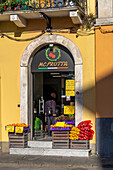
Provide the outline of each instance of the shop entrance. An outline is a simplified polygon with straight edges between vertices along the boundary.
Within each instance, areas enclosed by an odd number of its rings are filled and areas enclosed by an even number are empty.
[[[34,102],[33,111],[33,138],[36,140],[51,140],[51,136],[48,136],[48,120],[47,122],[48,117],[46,112],[45,111],[45,104],[47,100],[49,100],[51,93],[55,93],[56,95],[55,101],[56,103],[56,110],[55,123],[58,119],[59,121],[64,120],[75,120],[75,116],[74,112],[75,108],[70,114],[67,110],[70,106],[73,107],[75,106],[75,95],[73,94],[74,88],[73,91],[68,91],[69,87],[69,83],[73,83],[74,81],[74,72],[72,71],[68,72],[39,72],[33,73],[33,104]],[[71,88],[73,88],[73,84],[71,84]],[[67,108],[67,109],[65,108],[66,106]],[[69,93],[71,94],[66,94]]]
[[[75,114],[76,112],[75,121],[76,125],[81,121],[83,120],[83,63],[81,54],[79,50],[75,44],[69,39],[63,36],[56,34],[49,34],[40,37],[35,40],[31,42],[25,50],[22,56],[20,66],[20,78],[21,86],[20,91],[21,89],[20,102],[20,106],[21,104],[20,111],[20,122],[24,122],[30,125],[31,129],[30,140],[34,139],[33,138],[33,134],[32,134],[34,126],[32,125],[33,121],[33,84],[32,77],[33,79],[33,74],[41,72],[66,72],[75,71],[74,76],[75,74],[75,90],[77,95],[75,95]],[[44,47],[49,46],[53,44],[50,43],[53,43],[54,48],[54,45],[58,45],[58,47],[64,47],[64,50],[60,48],[60,51],[59,48],[57,50],[59,55],[53,55],[48,57],[48,55],[49,49]],[[45,50],[41,55],[40,51],[41,52],[43,48],[45,48]],[[48,60],[50,59],[57,60],[56,62]]]
[[[52,93],[55,93],[56,97],[54,100],[56,104],[55,105],[55,115],[54,117],[55,121],[70,120],[70,119],[75,120],[75,81],[74,64],[74,60],[72,55],[69,50],[62,46],[58,44],[50,44],[46,45],[37,52],[34,56],[31,65],[31,70],[33,77],[33,111],[32,116],[33,120],[32,125],[32,129],[33,139],[38,140],[51,140],[51,136],[48,133],[50,129],[50,125],[48,121],[48,115],[45,103],[50,99]]]

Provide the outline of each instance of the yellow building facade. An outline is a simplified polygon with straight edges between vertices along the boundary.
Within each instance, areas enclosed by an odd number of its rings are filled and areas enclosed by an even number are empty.
[[[30,124],[29,119],[29,114],[26,112],[30,112],[29,101],[29,95],[31,94],[26,92],[28,97],[24,98],[26,94],[21,94],[28,90],[29,92],[29,81],[27,78],[30,74],[22,71],[23,67],[30,67],[30,64],[24,66],[25,62],[26,63],[30,61],[24,61],[24,59],[29,60],[33,57],[35,49],[40,49],[43,45],[47,44],[56,43],[65,46],[75,57],[75,66],[77,70],[77,61],[79,64],[79,57],[76,61],[76,55],[81,56],[81,70],[79,76],[79,70],[77,75],[75,69],[75,83],[77,77],[81,76],[81,86],[77,86],[77,90],[80,94],[81,98],[79,101],[79,95],[78,98],[77,113],[75,113],[75,118],[78,114],[78,119],[75,119],[76,123],[79,123],[79,120],[91,120],[93,124],[93,129],[95,132],[94,138],[91,141],[91,148],[94,150],[96,142],[96,132],[95,127],[96,115],[95,86],[96,82],[95,77],[96,73],[95,66],[95,34],[76,37],[76,33],[72,33],[64,29],[66,28],[75,27],[70,17],[58,18],[56,17],[51,20],[51,24],[54,29],[60,29],[65,31],[53,32],[52,34],[46,33],[40,37],[34,40],[26,41],[18,41],[12,40],[4,36],[0,38],[0,50],[1,48],[0,57],[0,138],[1,148],[3,152],[7,151],[9,146],[8,145],[8,134],[5,130],[5,126],[11,123],[17,123],[21,122]],[[38,19],[33,19],[28,21],[26,28],[20,28],[16,26],[14,22],[8,21],[1,21],[0,25],[0,29],[2,33],[6,34],[12,37],[17,34],[21,33],[21,37],[14,37],[18,39],[25,39],[37,36],[40,32],[40,30],[44,30],[46,28],[46,24],[44,20]],[[94,12],[95,6],[95,2],[88,1],[89,9]],[[99,64],[97,64],[96,66],[98,73],[96,74],[100,75],[99,79],[101,78],[101,74],[103,74],[104,70],[101,71]],[[22,74],[26,74],[25,79],[23,80]],[[76,48],[76,54],[74,54],[73,47]],[[28,81],[26,86],[24,81]],[[79,111],[81,115],[82,114],[80,119],[79,116]],[[26,109],[26,102],[28,106]],[[109,73],[112,70],[108,70]],[[110,62],[111,66],[112,68],[112,64]],[[24,87],[25,84],[26,89]],[[67,41],[68,43],[64,42]],[[32,134],[31,139],[32,141]],[[76,109],[76,103],[75,106]]]

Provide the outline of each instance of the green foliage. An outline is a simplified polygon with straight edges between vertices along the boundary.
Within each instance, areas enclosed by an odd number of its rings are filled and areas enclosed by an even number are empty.
[[[86,29],[90,29],[94,24],[93,23],[96,18],[91,12],[87,17],[86,22]]]
[[[4,2],[5,3],[0,4],[0,12],[4,12],[6,9],[10,10],[14,8],[14,7],[18,7],[17,6],[22,4],[22,0],[8,0]]]
[[[91,12],[89,15],[85,15],[84,19],[83,20],[83,26],[82,24],[83,28],[83,30],[85,26],[86,30],[91,29],[91,28],[94,24],[94,22],[96,18]]]

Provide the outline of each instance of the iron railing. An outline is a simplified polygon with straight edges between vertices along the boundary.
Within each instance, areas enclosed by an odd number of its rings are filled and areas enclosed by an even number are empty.
[[[74,7],[78,6],[85,11],[86,10],[87,2],[86,0],[11,0],[3,1],[5,0],[0,0],[0,12],[8,11],[15,10],[13,11],[24,10],[32,10],[43,9],[56,8],[60,8],[60,9],[64,7]]]

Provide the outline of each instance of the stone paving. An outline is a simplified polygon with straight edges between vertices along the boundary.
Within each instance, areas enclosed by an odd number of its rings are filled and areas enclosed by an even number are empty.
[[[87,158],[85,157],[81,158],[75,157],[63,157],[45,156],[41,156],[17,155],[11,155],[8,153],[0,153],[0,170],[2,166],[2,169],[6,170],[10,169],[10,167],[16,167],[11,169],[15,169],[17,167],[21,169],[22,166],[25,169],[30,169],[31,166],[33,170],[36,169],[42,169],[40,170],[47,169],[45,170],[50,169],[51,170],[58,169],[62,169],[69,170],[67,169],[74,170],[78,169],[77,170],[81,169],[81,170],[99,169],[99,170],[104,169],[113,169],[113,158],[100,158],[99,156],[95,155],[93,155]],[[6,168],[3,168],[4,167]],[[27,168],[28,167],[30,168]]]

